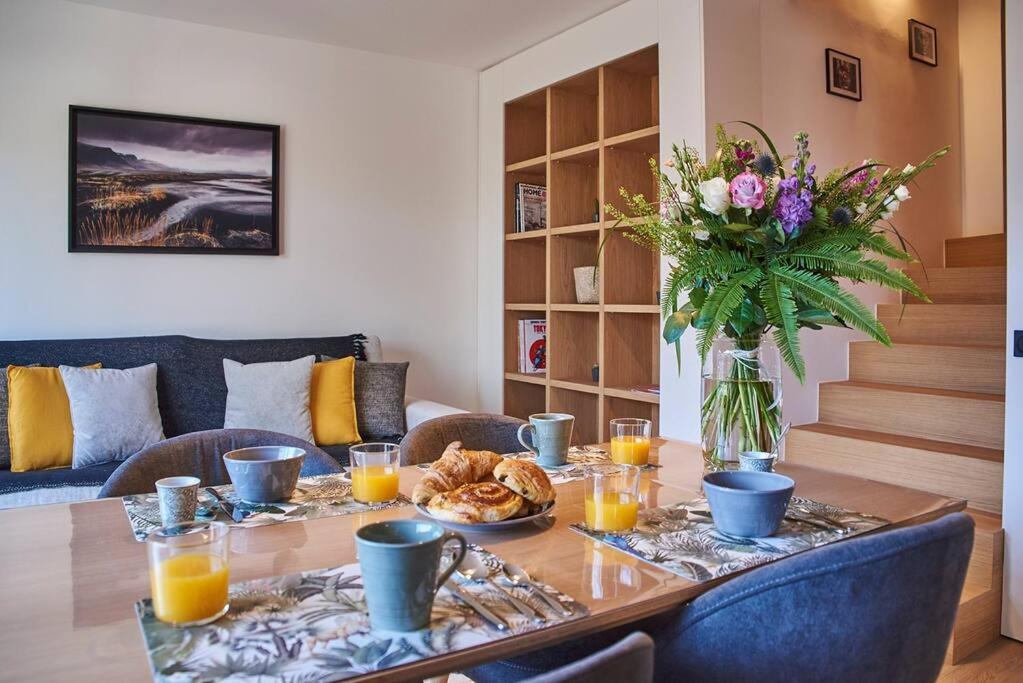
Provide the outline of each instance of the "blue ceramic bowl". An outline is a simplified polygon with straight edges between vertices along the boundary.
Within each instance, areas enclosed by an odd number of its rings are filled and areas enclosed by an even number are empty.
[[[782,522],[795,485],[791,478],[775,473],[748,471],[723,471],[706,474],[703,479],[704,489],[716,527],[726,534],[746,538],[766,537],[775,533]]]
[[[270,503],[282,501],[290,497],[294,491],[306,454],[303,448],[268,446],[238,449],[224,454],[223,459],[231,481],[240,499],[252,503]]]

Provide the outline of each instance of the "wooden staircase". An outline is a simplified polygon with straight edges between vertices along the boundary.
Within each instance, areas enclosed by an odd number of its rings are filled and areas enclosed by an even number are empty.
[[[852,342],[849,346],[849,381],[822,383],[819,388],[819,422],[792,428],[787,440],[785,458],[789,462],[832,470],[964,499],[976,523],[975,543],[948,657],[955,664],[1000,636],[1003,532],[1001,527],[1004,420],[1004,371],[1006,259],[1004,234],[946,240],[944,268],[911,267],[906,270],[934,302],[926,305],[904,294],[903,303],[878,305],[877,313],[896,345],[889,349],[874,342]]]

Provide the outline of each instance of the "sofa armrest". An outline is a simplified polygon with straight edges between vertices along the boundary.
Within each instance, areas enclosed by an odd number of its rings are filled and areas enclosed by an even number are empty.
[[[442,416],[470,412],[462,409],[431,401],[410,396],[406,396],[405,403],[406,427],[409,431],[418,425],[428,420]]]

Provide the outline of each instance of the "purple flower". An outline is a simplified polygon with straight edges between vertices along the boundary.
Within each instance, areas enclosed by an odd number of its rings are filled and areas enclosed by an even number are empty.
[[[795,230],[809,221],[812,217],[812,193],[805,187],[801,187],[798,177],[790,177],[780,182],[776,203],[772,215],[780,221],[786,235],[790,234]]]
[[[747,150],[738,145],[734,145],[734,151],[737,159],[741,164],[746,164],[753,159],[755,155],[751,150]]]
[[[746,171],[735,176],[729,184],[732,205],[741,208],[761,209],[764,205],[764,195],[766,187],[760,177],[748,171]]]

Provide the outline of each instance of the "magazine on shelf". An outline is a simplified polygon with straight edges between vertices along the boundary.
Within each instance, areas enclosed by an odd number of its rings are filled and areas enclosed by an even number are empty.
[[[515,183],[515,232],[521,232],[546,229],[547,194],[545,186],[525,183]]]
[[[634,386],[630,388],[630,391],[634,393],[638,393],[654,395],[660,395],[660,389],[659,385],[646,385],[642,386]]]
[[[527,319],[518,321],[518,365],[520,373],[546,373],[546,319]]]

